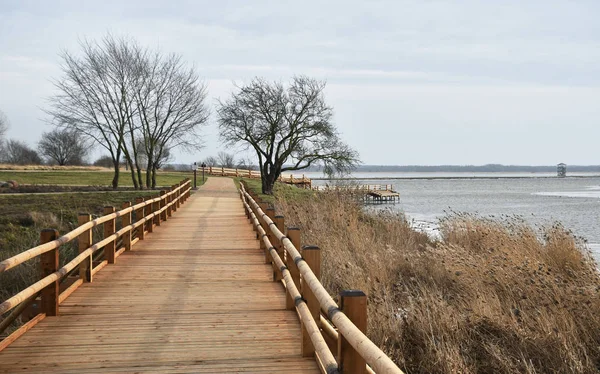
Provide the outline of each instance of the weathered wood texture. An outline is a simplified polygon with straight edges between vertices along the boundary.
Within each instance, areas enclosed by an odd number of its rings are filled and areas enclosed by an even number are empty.
[[[0,372],[22,373],[124,373],[137,372],[199,373],[234,372],[318,373],[317,365],[313,358],[301,358],[301,330],[295,311],[287,310],[281,284],[272,282],[272,266],[266,265],[255,234],[247,219],[232,180],[223,178],[210,178],[204,186],[166,222],[111,264],[95,275],[93,283],[85,283],[61,305],[60,317],[47,317],[0,353]]]

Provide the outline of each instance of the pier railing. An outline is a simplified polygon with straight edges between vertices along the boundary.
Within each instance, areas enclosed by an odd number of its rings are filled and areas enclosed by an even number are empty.
[[[385,185],[326,185],[312,186],[312,189],[316,191],[355,191],[360,192],[383,191],[394,191],[394,187],[390,183]]]
[[[234,177],[241,177],[255,179],[261,179],[261,172],[254,170],[233,168],[215,167],[209,167],[206,169],[209,175],[221,176]],[[288,184],[300,185],[304,187],[311,188],[312,184],[312,180],[304,175],[299,176],[299,175],[288,174],[290,175],[281,175],[278,179],[278,181]]]
[[[327,373],[341,372],[346,373],[403,373],[392,360],[365,335],[367,323],[367,297],[362,291],[343,291],[340,295],[341,306],[336,303],[320,282],[321,264],[321,252],[317,246],[305,246],[300,249],[300,232],[299,228],[285,227],[285,217],[278,215],[265,203],[257,200],[257,195],[251,191],[247,191],[242,182],[240,192],[247,216],[252,222],[265,257],[265,262],[273,265],[273,281],[282,282],[286,291],[286,309],[297,311],[302,327],[302,355],[306,357],[314,356],[322,372]]]
[[[121,210],[117,211],[112,206],[104,208],[104,215],[92,220],[90,214],[79,214],[78,219],[79,227],[61,236],[57,230],[47,229],[42,231],[40,237],[40,245],[0,262],[0,274],[39,256],[41,273],[41,279],[0,304],[0,315],[10,312],[0,323],[0,335],[4,332],[16,319],[40,297],[40,305],[39,313],[5,339],[0,342],[0,351],[47,316],[59,316],[59,306],[65,300],[83,283],[92,281],[94,275],[108,264],[112,264],[124,252],[129,250],[139,241],[145,239],[145,234],[153,232],[154,228],[170,218],[189,197],[191,188],[190,182],[188,178],[166,190],[161,191],[159,197],[147,199],[137,197],[135,206],[130,202],[124,203]],[[78,243],[78,255],[61,267],[59,247],[77,239]],[[104,238],[93,244],[92,229],[103,224]],[[61,281],[74,274],[76,280],[61,291]],[[122,229],[117,230],[117,221],[120,217]],[[97,262],[98,254],[102,255],[103,259]]]

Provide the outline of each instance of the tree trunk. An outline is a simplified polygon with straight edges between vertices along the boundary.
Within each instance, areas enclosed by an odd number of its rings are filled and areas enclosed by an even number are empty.
[[[117,189],[118,188],[119,178],[120,169],[119,168],[119,162],[118,160],[116,161],[113,160],[114,170],[114,174],[112,182],[112,187],[113,189]]]
[[[138,163],[136,161],[136,166],[138,182],[140,189],[140,190],[144,188],[143,180],[141,170]]]
[[[152,172],[152,188],[155,188],[156,186],[156,169],[157,168],[153,167]]]
[[[274,185],[277,179],[277,176],[275,172],[273,172],[265,173],[264,170],[261,174],[262,189],[262,193],[265,194],[269,195],[273,195],[273,191]]]
[[[149,188],[153,188],[152,183],[152,176],[153,164],[150,158],[149,158],[147,163],[146,174],[146,187]]]
[[[140,186],[137,180],[133,163],[131,159],[127,159],[126,163],[129,165],[130,170],[133,183],[136,190],[138,189],[142,189],[142,186]]]

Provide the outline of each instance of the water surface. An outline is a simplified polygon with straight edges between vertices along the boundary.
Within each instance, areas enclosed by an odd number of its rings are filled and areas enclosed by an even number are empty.
[[[504,215],[522,217],[533,224],[550,224],[557,221],[587,241],[597,260],[600,260],[600,177],[585,177],[551,178],[549,174],[518,173],[484,173],[484,177],[496,176],[503,177],[496,179],[454,179],[446,173],[397,173],[389,178],[406,177],[396,174],[420,174],[414,179],[380,179],[374,180],[369,178],[383,178],[378,172],[372,177],[366,172],[357,177],[364,178],[351,183],[372,184],[392,184],[400,194],[400,203],[392,207],[407,214],[417,227],[426,230],[434,230],[437,220],[450,212],[465,212],[497,217]],[[314,181],[314,184],[333,183],[325,181]],[[482,174],[468,173],[470,177],[482,176]],[[502,178],[512,176],[519,174],[517,178]],[[446,179],[427,179],[442,177]]]

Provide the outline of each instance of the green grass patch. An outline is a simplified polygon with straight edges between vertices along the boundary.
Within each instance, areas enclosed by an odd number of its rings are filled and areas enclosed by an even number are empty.
[[[87,171],[71,170],[67,171],[61,170],[42,171],[38,170],[34,171],[9,171],[0,171],[0,181],[14,180],[21,184],[54,185],[102,186],[109,186],[112,184],[113,172],[105,171]],[[186,178],[193,179],[193,174],[189,172],[159,172],[157,175],[157,186],[169,186],[177,183]],[[130,172],[121,171],[119,181],[119,186],[128,187],[132,187],[133,185]],[[202,184],[201,176],[198,180],[198,185]],[[143,180],[145,180],[145,173],[143,173]]]
[[[297,187],[292,185],[276,182],[273,195],[266,195],[261,193],[262,189],[261,179],[237,178],[233,178],[239,188],[239,181],[242,180],[246,182],[248,188],[259,194],[263,201],[270,203],[274,203],[277,199],[294,200],[300,200],[314,196],[314,191]]]

